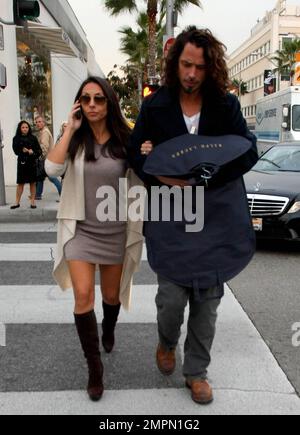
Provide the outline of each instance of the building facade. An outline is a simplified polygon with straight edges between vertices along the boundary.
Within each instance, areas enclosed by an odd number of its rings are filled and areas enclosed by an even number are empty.
[[[16,157],[12,150],[12,139],[15,134],[18,121],[25,119],[33,126],[35,118],[39,115],[44,116],[49,127],[56,139],[62,122],[66,120],[75,96],[81,82],[89,75],[105,76],[95,59],[94,53],[78,20],[67,0],[39,0],[40,8],[40,16],[35,22],[30,21],[26,27],[22,27],[0,24],[0,62],[6,67],[7,75],[7,86],[0,94],[0,121],[3,134],[3,150],[4,176],[6,185],[13,185],[16,181]],[[13,22],[13,0],[1,0],[0,9],[0,18],[7,22]]]
[[[248,93],[239,97],[241,103],[243,114],[246,119],[250,129],[254,130],[256,117],[256,102],[266,94],[286,88],[290,85],[290,77],[280,75],[275,70],[277,66],[276,62],[271,58],[275,56],[277,50],[281,50],[285,42],[290,41],[300,36],[300,6],[292,5],[287,1],[279,0],[272,11],[267,12],[264,18],[258,21],[251,31],[251,35],[242,45],[231,54],[228,64],[231,80],[235,79],[239,82],[246,82]]]

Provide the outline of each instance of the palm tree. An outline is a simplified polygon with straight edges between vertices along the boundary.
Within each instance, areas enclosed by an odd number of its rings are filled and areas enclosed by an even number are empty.
[[[109,73],[107,77],[110,83],[114,90],[117,94],[119,98],[121,107],[125,114],[128,119],[136,119],[139,112],[140,106],[140,95],[139,95],[135,71],[132,67],[132,65],[128,63],[126,66],[122,66],[114,65],[114,69]]]
[[[293,66],[295,62],[297,52],[300,52],[300,40],[298,37],[292,41],[289,41],[285,43],[282,50],[277,50],[275,54],[277,54],[272,58],[277,64],[277,68],[274,70],[279,72],[282,75],[293,75]]]
[[[231,84],[230,91],[235,93],[239,98],[244,95],[248,93],[247,87],[247,83],[245,82],[241,79],[233,79]]]
[[[156,34],[157,18],[158,10],[162,11],[166,11],[166,4],[167,0],[142,0],[147,4],[148,27],[148,47],[149,69],[149,74],[152,78],[156,77]],[[123,12],[137,12],[139,0],[105,0],[105,8],[114,16],[118,15]],[[201,5],[200,0],[175,0],[175,10],[181,13],[186,6],[193,4],[200,7]]]
[[[143,79],[148,82],[148,73],[147,66],[149,62],[148,55],[148,38],[147,29],[148,19],[147,14],[142,12],[138,17],[137,22],[138,28],[136,32],[129,26],[124,27],[118,32],[123,35],[121,39],[121,51],[128,56],[128,62],[132,65],[133,69],[143,72]],[[165,31],[165,26],[163,26],[163,20],[165,15],[162,13],[157,24],[156,32],[157,48],[158,46],[156,61],[157,66],[159,67],[160,61],[162,54],[163,35]]]

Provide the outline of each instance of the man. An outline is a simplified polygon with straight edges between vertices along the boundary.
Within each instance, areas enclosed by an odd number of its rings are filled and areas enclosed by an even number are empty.
[[[165,84],[155,94],[144,100],[129,146],[129,158],[135,171],[148,187],[155,185],[179,186],[183,188],[189,184],[186,180],[159,176],[155,177],[146,174],[143,169],[147,156],[153,148],[164,142],[187,133],[210,136],[233,135],[243,136],[252,142],[252,148],[240,158],[237,165],[232,165],[220,175],[218,183],[225,184],[237,179],[245,192],[241,176],[249,170],[257,161],[256,139],[248,130],[237,99],[233,95],[228,94],[229,80],[225,57],[225,47],[207,30],[199,30],[195,27],[190,27],[179,35],[169,53],[165,69]],[[156,298],[159,340],[156,357],[159,370],[165,375],[173,374],[176,364],[175,351],[180,335],[180,329],[184,319],[184,311],[188,301],[190,305],[183,371],[187,387],[191,389],[193,400],[200,404],[207,404],[213,401],[213,391],[207,380],[207,370],[211,359],[210,354],[215,334],[217,311],[222,295],[222,285],[203,290],[199,301],[192,286],[178,285],[177,271],[174,267],[172,274],[158,275],[158,293]],[[153,259],[152,264],[157,263],[157,269],[161,270],[162,256],[160,252],[160,238],[169,250],[170,256],[164,261],[172,264],[172,258],[182,258],[182,273],[185,269],[185,259],[181,248],[172,237],[181,225],[173,226],[171,232],[161,230],[162,226],[146,222],[144,230],[148,251],[148,257]],[[187,240],[188,236],[181,235],[181,242]],[[213,199],[214,189],[207,195]],[[222,225],[222,216],[220,216],[220,225]],[[248,227],[250,232],[250,216]],[[196,272],[197,264],[193,266]]]
[[[48,154],[53,147],[54,143],[52,135],[50,131],[46,125],[44,118],[38,115],[35,122],[36,126],[39,131],[37,137],[43,154],[41,158],[45,161]],[[44,181],[38,181],[37,184],[36,196],[36,200],[42,200],[43,189],[44,185]],[[62,187],[60,182],[57,178],[53,177],[48,177],[50,182],[54,183],[60,197],[61,194]]]

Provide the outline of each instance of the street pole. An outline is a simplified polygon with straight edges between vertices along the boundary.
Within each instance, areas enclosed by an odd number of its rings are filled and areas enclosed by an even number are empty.
[[[2,135],[1,122],[0,124],[0,206],[2,206],[6,205],[5,187],[4,174],[3,155],[2,151],[3,147],[2,140]]]
[[[139,107],[141,107],[143,98],[142,99],[143,86],[142,82],[143,80],[142,76],[141,76],[138,71],[139,76],[138,74],[138,90],[139,100],[138,98],[139,103]]]
[[[167,38],[171,38],[174,37],[173,17],[174,15],[174,0],[167,0],[167,4],[166,27],[166,34]]]

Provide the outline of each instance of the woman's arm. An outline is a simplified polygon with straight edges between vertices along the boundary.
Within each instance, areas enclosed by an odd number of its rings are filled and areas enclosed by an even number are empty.
[[[49,153],[47,157],[47,160],[55,164],[62,165],[65,163],[68,152],[69,146],[72,138],[75,132],[81,127],[82,119],[79,120],[75,118],[75,114],[80,107],[80,103],[78,101],[72,108],[68,121],[68,125],[63,135],[60,140],[56,145]]]
[[[23,147],[22,143],[19,142],[18,137],[14,137],[13,140],[13,145],[12,145],[14,153],[19,157],[19,156],[24,155],[23,148]]]

